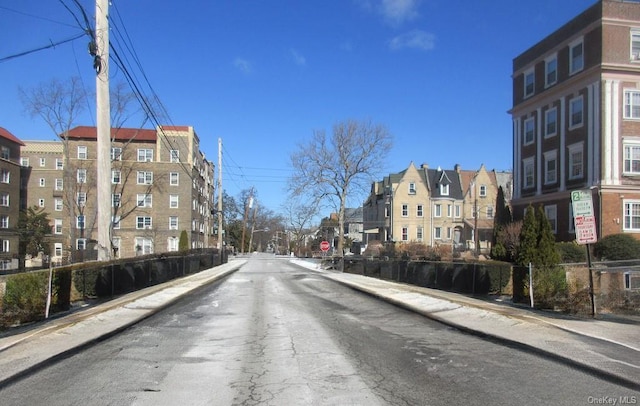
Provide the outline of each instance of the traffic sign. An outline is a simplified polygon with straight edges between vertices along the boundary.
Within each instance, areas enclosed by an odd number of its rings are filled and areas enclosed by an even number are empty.
[[[592,199],[591,190],[576,190],[571,192],[571,197],[576,238],[576,242],[581,245],[594,243],[597,242],[596,224]]]
[[[329,242],[327,241],[322,241],[320,244],[320,248],[323,252],[327,252],[329,250],[330,246]]]

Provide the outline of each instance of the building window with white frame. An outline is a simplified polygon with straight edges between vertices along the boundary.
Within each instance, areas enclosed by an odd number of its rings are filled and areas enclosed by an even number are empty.
[[[624,119],[640,119],[640,90],[630,89],[624,90]]]
[[[442,235],[441,231],[442,231],[441,227],[435,227],[434,230],[434,239],[440,240],[441,238],[442,240]]]
[[[62,257],[63,251],[63,244],[61,243],[54,243],[54,256],[57,257]]]
[[[6,253],[10,252],[10,241],[6,239],[2,239],[1,241],[0,239],[0,246],[1,252]]]
[[[63,220],[61,219],[54,219],[54,228],[53,230],[54,234],[62,234],[63,232]]]
[[[118,147],[111,147],[111,161],[121,161],[122,159],[122,148]]]
[[[424,208],[423,204],[417,204],[416,209],[416,216],[419,217],[423,217],[423,213],[424,211],[423,206]]]
[[[81,251],[86,249],[86,238],[80,238],[76,240],[76,249]]]
[[[545,60],[545,87],[549,87],[553,85],[557,82],[557,55],[555,54]]]
[[[449,189],[449,184],[440,184],[440,192],[441,196],[448,196],[450,188]]]
[[[402,217],[408,217],[408,204],[403,204],[401,209],[402,211]]]
[[[582,142],[568,146],[569,160],[569,178],[570,180],[582,178],[583,176],[583,143]]]
[[[461,216],[461,206],[457,204],[455,205],[454,206],[454,217],[456,218],[460,218]]]
[[[169,230],[178,230],[179,221],[179,217],[177,216],[170,216],[169,219]]]
[[[569,74],[572,75],[579,72],[583,70],[584,66],[584,48],[583,39],[581,38],[577,41],[576,41],[569,46]]]
[[[529,97],[533,95],[535,91],[535,72],[534,68],[530,68],[529,70],[525,71],[524,76],[524,96],[525,98]]]
[[[62,191],[64,183],[62,178],[56,178],[55,181],[55,185],[54,187],[55,191]]]
[[[81,230],[85,228],[86,225],[85,220],[85,216],[83,215],[80,215],[76,216],[76,229],[77,229]]]
[[[4,146],[0,146],[0,158],[8,160],[10,160],[10,150],[8,147]]]
[[[29,158],[21,157],[20,162],[21,166],[26,167],[30,166],[29,163]]]
[[[640,174],[640,139],[636,142],[628,142],[626,139],[624,142],[624,162],[623,171],[625,174],[636,175]]]
[[[136,229],[151,229],[152,227],[152,218],[149,216],[137,216],[136,219]]]
[[[415,182],[410,182],[408,186],[408,193],[411,195],[415,195],[416,193],[416,186]]]
[[[418,226],[416,230],[416,238],[419,242],[423,241],[424,235],[424,229],[422,226]]]
[[[87,193],[85,192],[77,192],[77,206],[79,207],[83,207],[86,205],[87,199]]]
[[[121,216],[119,215],[114,215],[116,216],[112,216],[112,225],[113,229],[120,229],[121,227]]]
[[[549,151],[544,153],[544,165],[545,170],[544,175],[544,181],[545,185],[552,184],[556,183],[557,179],[557,153],[554,149],[553,151]]]
[[[570,122],[569,128],[572,129],[580,127],[583,125],[584,116],[583,107],[583,98],[584,97],[580,96],[570,100],[569,105],[569,117]]]
[[[112,184],[120,184],[122,180],[121,177],[121,171],[116,169],[112,169]]]
[[[167,242],[167,251],[170,252],[178,251],[178,247],[179,239],[176,237],[168,237]]]
[[[171,186],[178,186],[179,184],[179,173],[177,172],[170,172],[169,176],[170,180],[170,182],[169,182]]]
[[[147,208],[151,208],[152,206],[152,194],[137,194],[137,207]]]
[[[62,158],[56,158],[56,170],[62,170],[64,169],[64,165],[63,162],[64,162]]]
[[[630,32],[630,61],[640,61],[640,30],[632,28]]]
[[[523,137],[524,135],[523,141],[524,145],[529,145],[533,143],[535,139],[535,122],[533,117],[529,118],[524,121],[524,132]]]
[[[179,206],[179,195],[170,195],[169,198],[169,207],[172,208],[178,208]]]
[[[486,209],[486,216],[488,219],[492,219],[494,216],[494,210],[493,206],[487,206]]]
[[[45,187],[46,185],[46,179],[44,178],[40,178],[39,181],[39,186],[41,187]]]
[[[81,168],[82,169],[77,169],[77,183],[86,183],[87,181],[87,169]]]
[[[624,210],[624,218],[623,231],[640,231],[640,200],[627,200],[623,200]]]
[[[479,192],[479,196],[482,197],[486,197],[487,195],[487,186],[485,185],[480,185]]]
[[[545,112],[545,139],[556,135],[557,131],[557,108],[553,108],[549,109]]]
[[[523,188],[533,188],[535,184],[534,169],[534,158],[530,157],[523,160]]]
[[[5,229],[9,228],[9,216],[5,215],[0,215],[0,228]]]
[[[39,160],[39,166],[41,167],[45,167],[46,165],[46,158],[41,157]]]
[[[153,184],[153,172],[151,171],[137,171],[137,184],[140,184],[149,185]]]
[[[113,194],[112,195],[112,207],[120,207],[121,203],[121,194],[119,193],[115,193]]]
[[[448,204],[447,207],[447,217],[450,218],[453,216],[453,208],[451,204]]]
[[[88,157],[87,146],[78,146],[77,149],[77,159],[82,160],[86,160]]]
[[[151,238],[143,237],[135,237],[135,241],[134,239],[136,253],[139,255],[145,255],[152,254],[153,252],[153,241]]]
[[[555,235],[557,232],[557,206],[555,205],[547,205],[549,206],[544,206],[544,209],[545,215],[550,225],[552,231]]]
[[[63,209],[63,199],[59,198],[55,198],[54,201],[54,210],[57,211],[62,211]]]
[[[0,182],[5,184],[9,184],[10,182],[10,171],[6,169],[2,169],[0,175]]]
[[[38,206],[42,208],[45,207],[45,200],[44,198],[40,198],[39,200],[38,198]]]
[[[442,209],[441,204],[435,204],[434,207],[434,216],[437,217],[441,217],[442,215]]]
[[[153,149],[138,149],[137,152],[137,161],[140,162],[152,162],[153,160]]]
[[[8,192],[4,192],[0,193],[0,206],[7,207],[11,206],[10,205],[10,196]]]
[[[402,227],[402,233],[401,235],[402,241],[408,241],[408,227]]]
[[[173,163],[179,163],[180,161],[179,154],[179,150],[170,150],[170,162]]]

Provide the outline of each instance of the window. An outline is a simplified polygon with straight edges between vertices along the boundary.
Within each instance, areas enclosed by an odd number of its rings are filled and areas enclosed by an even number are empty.
[[[534,68],[530,69],[524,73],[524,96],[525,98],[530,96],[534,94],[535,86],[535,73]]]
[[[0,215],[0,228],[6,229],[9,228],[9,216],[5,215]]]
[[[152,162],[153,160],[153,149],[138,149],[137,152],[138,152],[137,159],[140,162]]]
[[[121,216],[117,215],[116,216],[112,216],[112,225],[113,229],[120,229],[121,220]]]
[[[402,227],[402,241],[408,241],[408,227]]]
[[[2,192],[1,194],[0,192],[0,206],[9,207],[10,203],[9,198],[10,194],[6,192]]]
[[[4,146],[3,146],[1,147],[0,148],[0,158],[6,159],[9,160],[10,158],[10,150],[8,147]]]
[[[410,182],[408,188],[408,193],[412,195],[416,194],[416,184],[414,182]]]
[[[46,186],[46,182],[45,178],[40,178],[39,181],[39,185],[40,187],[44,187]]]
[[[137,216],[136,219],[136,228],[139,229],[151,229],[152,227],[152,218],[147,216]]]
[[[486,215],[488,219],[492,219],[494,216],[494,210],[492,206],[487,206],[486,209]]]
[[[83,207],[86,205],[87,197],[87,193],[85,192],[78,192],[77,195],[77,203],[78,207]]]
[[[453,205],[449,204],[447,206],[447,217],[451,218],[453,214],[452,206]]]
[[[60,158],[56,158],[56,170],[63,170],[64,166],[63,164],[63,160]]]
[[[137,194],[137,207],[148,207],[148,208],[152,207],[152,195],[150,194]]]
[[[402,217],[408,217],[408,206],[407,204],[403,204],[402,207]]]
[[[557,79],[557,55],[553,55],[552,57],[548,58],[545,62],[545,87],[549,87],[556,83]]]
[[[172,208],[178,208],[179,206],[179,195],[170,195],[169,207]]]
[[[178,251],[178,245],[179,241],[178,238],[174,237],[169,237],[167,240],[167,251],[171,252],[174,251]]]
[[[640,119],[640,90],[624,90],[624,119]]]
[[[545,215],[551,227],[552,232],[555,234],[557,233],[557,206],[555,205],[544,206]]]
[[[570,124],[569,128],[571,129],[581,127],[583,123],[583,100],[582,96],[570,100],[569,106],[570,114]]]
[[[62,211],[63,209],[63,200],[60,198],[55,198],[54,201],[54,210],[57,211]]]
[[[179,183],[179,173],[177,172],[170,172],[170,185],[173,186],[177,186]]]
[[[535,127],[534,118],[532,117],[530,118],[525,120],[524,123],[524,145],[528,145],[533,143],[534,141],[534,135]]]
[[[79,250],[86,250],[86,240],[85,238],[81,238],[76,240],[76,249]]]
[[[151,238],[137,237],[135,239],[135,246],[136,254],[139,255],[143,255],[152,254],[153,252],[153,241]]]
[[[22,157],[20,161],[21,165],[22,166],[24,167],[28,167],[29,165],[29,158],[26,158]]]
[[[440,239],[442,238],[441,227],[435,227],[434,230],[434,239]]]
[[[441,204],[435,204],[434,207],[434,216],[437,217],[441,217],[442,213],[442,211]]]
[[[568,147],[569,153],[569,180],[578,179],[583,177],[583,142],[576,144],[574,144]]]
[[[39,166],[41,167],[45,167],[46,165],[46,158],[40,158],[39,161]]]
[[[440,187],[440,194],[443,196],[448,196],[449,194],[449,185],[447,184],[441,184]]]
[[[624,221],[623,230],[628,231],[640,231],[640,201],[636,200],[623,200],[624,210]]]
[[[631,50],[630,59],[633,61],[640,61],[640,30],[635,29],[631,29],[630,35],[631,45],[630,43]]]
[[[424,237],[424,231],[423,227],[419,226],[416,231],[416,237],[417,241],[422,241]]]
[[[532,188],[534,185],[534,158],[532,157],[523,160],[523,188]]]
[[[0,182],[3,183],[7,184],[10,183],[10,171],[6,170],[7,169],[2,169],[0,175]]]
[[[169,219],[169,230],[178,230],[178,216],[170,216]]]
[[[583,42],[582,38],[569,46],[569,70],[571,75],[583,70],[584,66],[584,51]]]
[[[85,228],[85,217],[84,215],[80,215],[76,217],[76,228],[81,230]]]
[[[54,219],[54,231],[53,229],[54,234],[62,234],[63,232],[62,228],[63,226],[63,220],[61,219]]]
[[[111,147],[111,160],[114,161],[121,161],[122,159],[122,148],[118,147]]]
[[[553,108],[545,111],[545,138],[551,137],[556,135],[557,131],[557,108]]]
[[[459,205],[455,205],[454,208],[454,217],[456,218],[460,218],[461,216],[461,206]]]
[[[180,162],[179,157],[179,150],[170,150],[170,162],[173,163],[178,163]]]
[[[45,199],[41,198],[38,201],[38,206],[41,207],[45,207]]]
[[[56,179],[55,180],[55,187],[54,187],[56,191],[62,191],[63,189],[63,180],[64,179],[58,178]]]
[[[556,183],[557,179],[557,154],[555,150],[553,151],[545,152],[544,155],[545,166],[544,183],[547,184],[551,184]]]
[[[447,227],[447,231],[446,236],[447,239],[451,239],[452,230],[451,227]]]
[[[78,146],[77,149],[77,159],[82,160],[86,160],[88,156],[87,151],[87,147],[85,146]]]
[[[63,253],[62,244],[63,243],[54,243],[54,256],[57,257],[61,257]]]
[[[634,272],[630,271],[624,273],[624,288],[627,290],[639,290],[640,288],[640,273],[638,272]]]
[[[121,203],[121,194],[119,193],[114,193],[116,194],[112,194],[112,207],[120,207]]]
[[[77,183],[86,183],[87,179],[87,170],[85,169],[78,169],[77,172]]]
[[[416,207],[416,216],[419,217],[423,217],[423,206],[422,204],[418,204]]]
[[[0,252],[6,253],[10,252],[10,244],[9,240],[3,239],[1,240],[0,241]]]
[[[479,194],[480,197],[486,197],[487,195],[487,186],[485,185],[480,185]]]
[[[137,171],[137,184],[142,184],[151,185],[153,182],[153,172],[149,171]]]
[[[112,184],[120,184],[121,182],[121,171],[119,170],[112,170]]]
[[[640,140],[636,143],[632,143],[624,142],[624,168],[623,172],[626,174],[640,174]]]

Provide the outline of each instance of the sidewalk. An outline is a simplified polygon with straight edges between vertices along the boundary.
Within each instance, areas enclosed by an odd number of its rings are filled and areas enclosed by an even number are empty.
[[[509,345],[529,350],[584,370],[640,392],[640,320],[632,318],[621,319],[601,317],[594,319],[581,318],[510,305],[506,303],[487,301],[449,292],[387,281],[360,275],[321,270],[314,264],[301,260],[290,261],[307,269],[313,269],[330,279],[461,330]]]
[[[64,358],[82,348],[109,337],[148,317],[169,305],[190,292],[220,279],[237,270],[244,264],[247,260],[233,260],[228,263],[189,276],[134,292],[104,303],[40,324],[16,334],[0,337],[0,388],[38,368],[56,360]]]

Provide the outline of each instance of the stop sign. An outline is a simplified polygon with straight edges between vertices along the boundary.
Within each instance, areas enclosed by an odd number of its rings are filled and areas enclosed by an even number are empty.
[[[330,245],[328,241],[322,241],[320,244],[320,249],[324,252],[328,251],[330,247]]]

